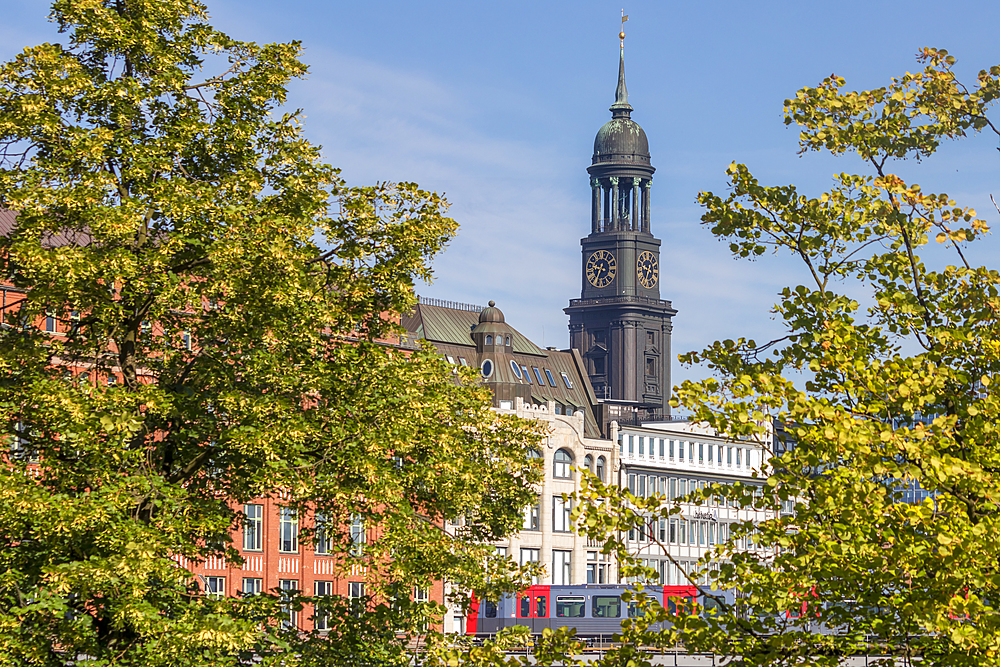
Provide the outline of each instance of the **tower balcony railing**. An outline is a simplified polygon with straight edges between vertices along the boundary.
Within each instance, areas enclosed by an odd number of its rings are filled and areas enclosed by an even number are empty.
[[[633,226],[631,217],[626,215],[619,218],[616,225],[613,218],[597,218],[596,232],[599,233],[619,231],[647,231],[647,225]]]
[[[672,301],[637,295],[631,295],[625,294],[605,297],[570,299],[570,307],[586,306],[604,304],[645,304],[668,308],[672,308]]]

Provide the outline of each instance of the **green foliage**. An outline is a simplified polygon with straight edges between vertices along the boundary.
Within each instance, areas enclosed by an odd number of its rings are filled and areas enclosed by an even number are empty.
[[[388,603],[393,593],[444,578],[472,590],[509,586],[518,574],[494,562],[492,550],[479,543],[513,531],[540,473],[525,454],[540,439],[536,426],[490,412],[488,391],[426,350],[400,351],[395,317],[412,307],[414,280],[430,278],[429,261],[456,231],[442,198],[408,183],[350,188],[302,136],[300,113],[283,111],[288,82],[306,74],[297,43],[260,45],[235,40],[208,26],[205,7],[189,0],[59,0],[51,11],[67,42],[30,47],[0,69],[0,206],[18,212],[17,227],[0,245],[5,274],[23,294],[8,293],[0,346],[0,419],[7,437],[38,457],[37,467],[20,458],[0,467],[0,663],[62,664],[80,653],[100,664],[157,665],[231,664],[248,656],[285,665],[398,660],[402,644],[393,628],[418,632],[422,611]],[[277,626],[282,604],[304,605],[267,595],[243,600],[208,600],[177,560],[222,556],[239,563],[228,536],[241,527],[241,503],[268,494],[307,516],[316,511],[326,516],[331,549],[345,564],[367,567],[373,611],[331,614],[336,648]],[[360,555],[350,552],[350,517],[361,517],[374,537]],[[48,313],[58,321],[61,335],[46,334],[33,325]],[[445,520],[469,517],[457,536],[442,530]]]
[[[784,288],[774,309],[788,335],[763,345],[746,339],[718,342],[681,360],[708,365],[714,377],[681,386],[674,403],[722,433],[771,448],[770,423],[776,419],[795,448],[772,460],[761,498],[741,488],[709,491],[770,512],[753,540],[768,551],[741,551],[735,542],[749,526],[740,528],[710,556],[722,563],[709,589],[740,589],[740,606],[724,605],[719,614],[669,616],[673,626],[657,634],[630,627],[623,634],[633,646],[683,645],[689,649],[734,655],[741,665],[835,665],[847,655],[878,652],[931,665],[1000,664],[1000,477],[1000,405],[995,390],[1000,362],[1000,272],[967,262],[965,248],[990,230],[985,220],[946,194],[927,194],[888,169],[894,159],[932,157],[941,141],[996,128],[985,113],[1000,95],[1000,66],[980,73],[974,91],[959,83],[952,70],[954,59],[943,50],[925,49],[918,55],[926,68],[874,91],[845,92],[843,78],[833,76],[785,102],[786,122],[799,124],[801,149],[857,154],[871,173],[836,175],[831,190],[812,199],[792,186],[762,186],[744,165],[729,166],[731,191],[724,196],[701,192],[704,223],[740,257],[754,259],[768,252],[789,254],[802,262],[808,284]],[[641,499],[593,484],[584,490],[578,512],[590,538],[605,539],[605,550],[626,554],[614,532],[678,510],[663,498]],[[903,489],[913,481],[934,495],[919,503],[904,503]],[[920,256],[932,236],[943,248]],[[795,514],[781,512],[785,501],[794,502]],[[787,617],[806,603],[802,620]],[[644,574],[633,561],[626,574]]]

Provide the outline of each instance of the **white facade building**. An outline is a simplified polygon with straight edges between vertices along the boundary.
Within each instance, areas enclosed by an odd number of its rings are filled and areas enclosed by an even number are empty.
[[[620,468],[616,471],[617,483],[639,497],[661,494],[669,501],[714,484],[731,485],[737,483],[759,487],[765,483],[771,451],[771,438],[761,444],[723,438],[706,426],[688,422],[660,422],[620,428],[617,440]],[[630,551],[659,573],[658,584],[683,585],[690,583],[681,570],[690,573],[706,552],[729,537],[732,524],[748,520],[759,521],[772,517],[773,513],[751,509],[737,509],[720,497],[701,504],[683,503],[681,514],[671,518],[651,521],[644,530],[632,530],[625,536]],[[742,540],[741,548],[755,549],[751,538]]]

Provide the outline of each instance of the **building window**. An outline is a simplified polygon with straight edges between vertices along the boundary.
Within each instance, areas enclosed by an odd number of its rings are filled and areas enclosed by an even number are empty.
[[[249,596],[261,594],[262,588],[262,578],[243,578],[242,583],[242,596]]]
[[[629,455],[633,455],[634,453],[634,447],[635,443],[634,442],[635,438],[633,435],[629,435],[628,438],[629,445],[628,447],[628,451]]]
[[[733,448],[731,447],[726,447],[726,451],[727,465],[731,466],[733,461],[732,460],[732,452]]]
[[[547,378],[551,387],[557,387],[554,377],[552,373],[549,369],[545,368],[544,371]]]
[[[57,333],[56,318],[52,312],[47,312],[45,318],[45,331],[48,333]]]
[[[485,345],[489,346],[493,345],[493,336],[488,334],[485,338]]]
[[[520,548],[520,565],[526,565],[530,563],[538,563],[539,561],[540,549],[536,548]],[[539,582],[538,576],[531,576],[531,584],[536,586]]]
[[[512,343],[511,336],[506,334],[505,339],[505,345],[509,347]]]
[[[665,457],[665,442],[663,438],[659,439],[659,456],[661,459]]]
[[[348,587],[348,595],[349,601],[352,607],[359,612],[362,610],[365,603],[365,586],[364,582],[349,582]]]
[[[596,475],[601,482],[605,482],[605,475],[606,461],[605,457],[601,456],[597,459],[596,471]]]
[[[283,579],[279,581],[280,596],[283,601],[290,601],[298,590],[298,580],[291,580]],[[297,614],[294,608],[290,605],[283,605],[282,610],[285,616],[282,620],[282,626],[287,629],[296,627],[297,619]]]
[[[717,451],[717,461],[720,466],[722,465],[723,461],[723,448],[721,444],[716,447]]]
[[[572,457],[568,451],[564,449],[560,449],[555,454],[553,460],[553,476],[558,479],[572,479],[572,474],[570,467],[573,462]]]
[[[362,555],[366,539],[366,535],[363,518],[356,514],[351,517],[351,545],[350,552],[352,556],[359,557]]]
[[[298,517],[294,510],[290,508],[280,508],[280,515],[279,530],[280,534],[279,551],[285,553],[298,553]]]
[[[182,334],[182,344],[185,349],[190,351],[192,349],[191,336],[190,332],[184,331]]]
[[[572,532],[572,526],[570,518],[571,510],[571,501],[568,499],[565,500],[560,496],[553,495],[553,532]]]
[[[668,537],[669,543],[673,544],[677,542],[677,519],[670,519],[669,526],[669,535]]]
[[[535,504],[527,506],[524,510],[523,515],[522,530],[539,531],[540,498]]]
[[[656,367],[655,358],[647,357],[646,360],[646,376],[656,376]]]
[[[11,458],[16,460],[25,461],[31,463],[38,463],[40,459],[37,449],[32,446],[30,428],[26,426],[23,422],[19,421],[14,424],[14,430],[15,434],[11,441],[9,449]]]
[[[593,358],[594,374],[597,375],[605,375],[605,360],[603,357]]]
[[[584,466],[589,472],[593,473],[593,457],[590,455],[586,455],[584,461]]]
[[[737,447],[736,450],[736,466],[739,467],[741,466],[741,456],[742,448]]]
[[[704,462],[704,443],[698,443],[699,460],[699,464]]]
[[[213,576],[204,577],[205,587],[205,592],[206,596],[216,598],[221,598],[225,596],[225,577]]]
[[[669,440],[669,444],[668,453],[670,459],[673,459],[675,457],[675,453],[674,446],[675,444],[673,440]]]
[[[489,359],[484,359],[481,364],[481,372],[483,376],[487,378],[491,376],[493,371],[493,362]]]
[[[516,361],[510,359],[510,365],[513,373],[517,379],[522,379],[522,374],[519,366]]]
[[[526,366],[522,365],[521,367],[522,373],[522,377],[528,384],[532,384],[532,380],[529,372]]]
[[[639,456],[643,456],[644,454],[644,442],[645,438],[643,436],[639,436],[638,439],[638,452]]]
[[[609,583],[607,557],[605,554],[595,551],[587,551],[587,584],[604,584]]]
[[[573,390],[573,385],[567,373],[561,371],[560,375],[567,389]]]
[[[539,386],[544,387],[545,385],[545,381],[542,376],[541,372],[538,367],[532,367]]]
[[[323,608],[322,601],[318,601],[314,606],[314,629],[322,631],[329,630],[329,612]],[[329,597],[333,595],[333,581],[314,581],[314,594],[316,598]]]
[[[314,539],[315,553],[318,555],[329,555],[331,543],[326,524],[327,520],[326,515],[319,513],[315,513],[315,530]]]
[[[678,537],[678,542],[681,544],[686,544],[687,542],[686,534],[687,524],[687,520],[681,518],[678,523],[679,532]]]
[[[685,441],[678,441],[679,461],[685,461]]]
[[[459,357],[459,365],[463,366],[464,367],[468,367],[469,365],[465,357]]]
[[[628,474],[628,488],[629,492],[635,495],[636,491],[636,474]]]
[[[677,478],[669,478],[668,499],[673,501],[677,496]]]
[[[552,585],[571,585],[571,561],[572,551],[552,550],[552,556],[553,560],[552,567]]]
[[[244,506],[244,516],[245,514],[243,549],[247,551],[262,551],[263,520],[263,506],[258,504],[248,504]]]
[[[647,345],[651,347],[655,345],[655,332],[651,331],[647,331]]]

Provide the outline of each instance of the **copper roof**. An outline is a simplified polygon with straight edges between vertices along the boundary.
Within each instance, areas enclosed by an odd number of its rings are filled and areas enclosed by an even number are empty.
[[[590,437],[601,437],[595,411],[597,400],[585,370],[583,359],[577,350],[542,350],[508,324],[502,324],[512,337],[511,353],[496,352],[480,355],[470,332],[479,324],[479,314],[474,312],[420,303],[412,313],[402,318],[402,324],[413,335],[433,343],[440,354],[453,358],[457,364],[462,358],[472,367],[479,367],[485,357],[494,360],[495,367],[489,381],[522,387],[525,395],[530,395],[531,402],[539,404],[554,401],[562,406],[584,411],[584,433]],[[521,369],[519,378],[509,367],[512,360]],[[541,384],[535,369],[541,374]]]
[[[480,323],[480,313],[424,304],[419,304],[411,314],[402,316],[402,325],[410,332],[431,342],[475,347],[470,332]],[[508,324],[511,331],[513,352],[544,357],[549,354],[534,344]]]

